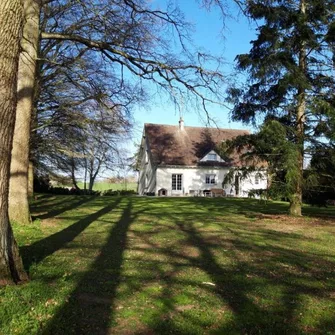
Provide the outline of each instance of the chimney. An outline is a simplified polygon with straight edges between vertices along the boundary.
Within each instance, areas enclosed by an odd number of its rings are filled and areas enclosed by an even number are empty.
[[[179,124],[179,129],[183,131],[184,129],[184,121],[182,117],[180,117]]]

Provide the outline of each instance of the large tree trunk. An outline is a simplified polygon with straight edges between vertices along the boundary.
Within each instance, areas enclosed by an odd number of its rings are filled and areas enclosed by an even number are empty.
[[[290,215],[298,216],[302,216],[302,198],[303,176],[304,145],[304,128],[305,122],[306,100],[306,91],[305,87],[301,87],[298,89],[298,93],[297,97],[298,101],[296,116],[296,132],[297,154],[296,179],[294,185],[293,193],[290,199],[290,206],[289,211]],[[300,45],[299,60],[299,67],[301,75],[305,76],[306,72],[306,48],[304,40]],[[300,14],[305,15],[306,11],[306,7],[305,0],[300,0]]]
[[[19,49],[19,44],[21,33],[23,14],[22,4],[20,0],[1,0],[0,3],[0,98],[0,286],[18,282],[27,279],[13,234],[9,221],[8,212],[8,196],[11,152],[15,118],[16,96],[17,73]]]
[[[24,224],[31,223],[28,199],[28,177],[29,155],[31,124],[34,98],[36,64],[39,42],[39,26],[40,6],[38,0],[24,0],[24,20],[23,35],[21,41],[21,49],[19,61],[18,80],[17,91],[18,89],[18,100],[12,152],[11,171],[9,198],[9,215],[11,220]]]
[[[28,176],[28,197],[31,198],[33,197],[34,193],[34,186],[33,188],[34,180],[34,165],[32,161],[29,161]]]

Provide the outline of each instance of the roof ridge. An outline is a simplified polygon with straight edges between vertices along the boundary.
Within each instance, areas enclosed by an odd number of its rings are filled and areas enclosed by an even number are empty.
[[[184,128],[190,128],[203,129],[207,129],[212,130],[210,129],[229,131],[238,131],[250,133],[250,131],[246,129],[230,128],[221,128],[215,127],[197,126],[186,126],[185,124]],[[150,125],[159,126],[170,127],[179,128],[179,125],[164,124],[150,123],[144,123],[144,126]]]

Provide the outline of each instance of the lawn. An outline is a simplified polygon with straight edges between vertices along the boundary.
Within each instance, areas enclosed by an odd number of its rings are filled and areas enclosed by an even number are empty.
[[[270,202],[266,204],[251,199],[215,198],[171,198],[62,196],[40,195],[31,206],[35,222],[29,227],[13,226],[30,279],[29,283],[15,287],[7,287],[0,290],[0,334],[186,334],[335,334],[335,208],[320,209],[304,207],[305,218],[291,218],[286,216],[287,204]]]

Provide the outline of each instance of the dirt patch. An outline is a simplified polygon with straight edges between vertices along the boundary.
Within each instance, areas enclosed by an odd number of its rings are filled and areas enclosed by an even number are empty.
[[[143,242],[142,243],[140,242],[136,243],[136,241],[133,245],[133,249],[139,249],[143,250],[152,249],[153,247],[153,246],[147,243]]]
[[[293,224],[306,224],[307,219],[304,217],[295,217],[287,215],[281,215],[263,214],[259,214],[255,217],[257,217],[257,219],[262,221],[265,220],[271,220],[282,223]]]
[[[199,248],[191,246],[184,246],[186,247],[182,247],[179,252],[182,256],[196,258],[200,256],[200,253]]]
[[[55,218],[51,218],[49,219],[45,219],[41,221],[41,228],[54,228],[58,226],[59,220]]]
[[[312,220],[312,224],[318,226],[331,226],[335,227],[335,218],[329,217],[319,217],[321,218],[316,218]]]
[[[279,215],[263,214],[259,214],[258,216],[257,214],[257,219],[262,221],[267,220],[271,220],[286,224],[293,225],[291,224],[304,225],[309,225],[307,226],[316,225],[335,225],[335,218],[331,217],[317,217],[313,218],[309,217],[295,217],[287,215]]]
[[[182,312],[193,309],[196,306],[192,305],[183,305],[179,306],[176,306],[175,310],[179,312]]]
[[[117,324],[118,325],[108,330],[107,334],[112,335],[135,335],[133,334],[140,335],[153,335],[156,333],[155,332],[141,322],[135,317],[127,317],[129,318],[121,319],[116,319]]]
[[[35,218],[41,217],[39,216],[47,215],[48,213],[48,211],[39,211],[41,212],[36,212],[32,213],[33,220]]]

